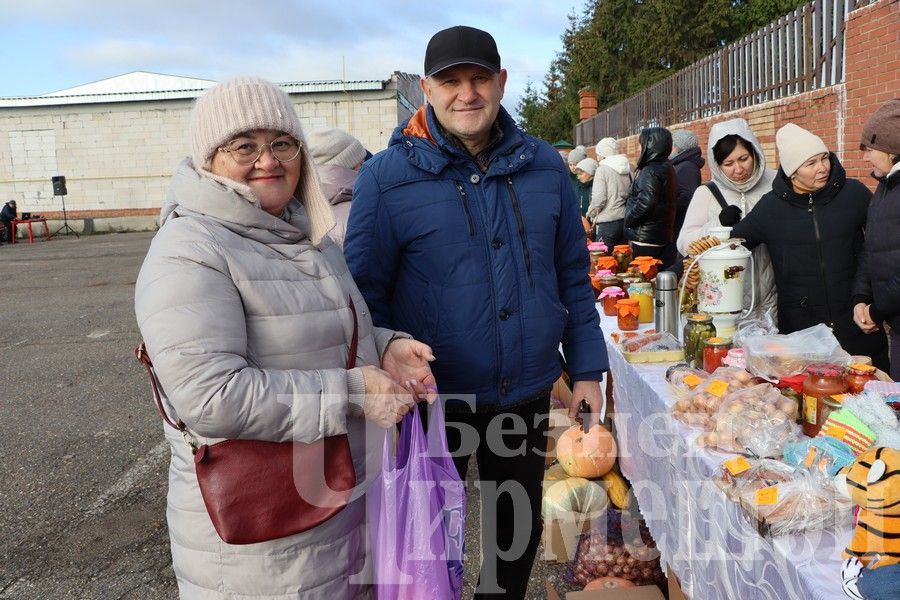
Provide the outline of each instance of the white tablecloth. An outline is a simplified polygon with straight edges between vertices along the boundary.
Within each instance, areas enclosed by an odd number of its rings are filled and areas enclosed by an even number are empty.
[[[698,433],[671,418],[671,408],[675,401],[664,378],[667,364],[629,364],[607,337],[610,332],[617,331],[616,319],[601,315],[613,380],[613,390],[621,469],[633,486],[640,510],[660,550],[662,563],[671,565],[681,580],[683,591],[694,600],[711,599],[734,600],[845,599],[840,582],[841,552],[851,538],[849,527],[771,539],[763,538],[749,523],[736,503],[730,501],[709,479],[731,455],[697,449],[693,442]]]

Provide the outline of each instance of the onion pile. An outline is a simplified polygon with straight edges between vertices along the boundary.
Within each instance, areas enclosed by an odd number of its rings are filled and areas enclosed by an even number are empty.
[[[651,539],[644,541],[643,536],[625,543],[612,543],[599,534],[588,534],[582,538],[576,558],[570,566],[570,578],[574,583],[585,585],[599,578],[621,578],[632,582],[637,585],[652,585],[665,580],[659,562],[659,553],[655,548]]]

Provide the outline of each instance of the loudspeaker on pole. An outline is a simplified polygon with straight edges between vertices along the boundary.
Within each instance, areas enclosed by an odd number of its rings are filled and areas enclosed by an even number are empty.
[[[53,191],[55,196],[63,196],[67,195],[66,180],[65,176],[53,176],[51,179],[53,187]]]

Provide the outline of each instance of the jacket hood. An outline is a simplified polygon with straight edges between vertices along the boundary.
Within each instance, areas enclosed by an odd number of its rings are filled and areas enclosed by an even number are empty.
[[[825,187],[812,193],[813,202],[825,204],[831,201],[844,186],[846,182],[846,171],[834,153],[829,153],[831,167],[828,180]],[[772,185],[773,192],[779,197],[789,202],[798,204],[807,205],[809,200],[809,194],[799,194],[794,190],[790,179],[780,167]]]
[[[670,159],[673,165],[685,162],[692,162],[699,168],[703,167],[706,161],[702,156],[701,151],[699,147],[693,147],[679,153]]]
[[[618,154],[607,157],[599,164],[608,166],[620,175],[627,175],[631,173],[631,165],[626,155],[622,154]]]
[[[316,169],[320,186],[325,197],[329,202],[333,206],[341,203],[351,201],[353,186],[357,176],[357,171],[338,165],[317,165]]]
[[[671,134],[667,129],[660,127],[652,127],[643,130],[639,136],[639,140],[642,150],[638,163],[637,168],[640,169],[652,162],[666,162],[672,150],[672,138]]]
[[[188,215],[203,216],[214,220],[235,233],[265,244],[292,244],[309,237],[310,223],[305,208],[295,199],[291,199],[281,218],[271,215],[260,208],[248,186],[215,175],[207,171],[195,169],[190,158],[186,158],[178,166],[172,178],[160,215],[160,226],[175,218]]]
[[[765,162],[765,155],[758,139],[752,131],[748,123],[742,117],[714,124],[710,131],[708,142],[707,155],[710,159],[709,166],[712,178],[718,185],[742,193],[747,192],[755,187],[763,176],[766,167]],[[733,181],[724,175],[714,157],[713,148],[721,139],[730,135],[736,135],[748,142],[754,151],[755,166],[753,174],[747,181],[739,183]]]
[[[472,156],[449,140],[444,138],[432,107],[426,104],[419,108],[409,120],[395,129],[389,142],[389,146],[405,146],[409,159],[416,167],[428,172],[438,174],[454,160],[472,160]],[[524,135],[504,107],[500,106],[496,120],[503,134],[503,138],[492,151],[492,157],[503,156],[502,161],[492,159],[489,169],[489,174],[502,175],[515,172],[534,159],[538,147],[537,141]],[[378,160],[377,156],[372,160]]]

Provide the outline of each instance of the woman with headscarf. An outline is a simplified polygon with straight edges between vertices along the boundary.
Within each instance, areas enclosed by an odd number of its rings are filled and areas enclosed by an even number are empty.
[[[429,367],[430,348],[396,332],[374,327],[364,301],[346,267],[341,251],[327,235],[335,220],[320,188],[293,102],[281,88],[258,78],[238,77],[213,87],[197,100],[190,118],[191,155],[178,166],[160,217],[160,224],[136,281],[135,314],[158,379],[166,413],[183,423],[199,444],[212,444],[225,439],[307,442],[347,434],[358,484],[365,480],[364,418],[388,428],[398,422],[432,379]],[[190,447],[174,427],[164,427],[171,449],[167,516],[174,569],[181,598],[372,598],[372,588],[351,579],[367,564],[364,498],[357,493],[337,515],[301,533],[246,545],[230,545],[219,538],[202,497]],[[355,367],[348,368],[355,321],[359,320]]]
[[[864,250],[854,287],[854,321],[864,332],[873,332],[890,323],[890,376],[895,381],[900,381],[900,266],[900,237],[896,228],[900,220],[900,99],[894,99],[881,106],[869,119],[863,129],[860,147],[872,168],[872,175],[879,183],[869,206]]]
[[[712,180],[696,188],[687,210],[676,244],[678,250],[684,257],[688,255],[688,246],[696,240],[709,234],[711,227],[733,226],[751,211],[763,195],[770,191],[776,172],[766,166],[762,147],[746,120],[737,118],[714,124],[709,133],[707,154]],[[753,251],[755,297],[754,302],[754,315],[770,314],[774,324],[777,320],[776,307],[777,301],[771,262],[765,247],[760,244]],[[751,286],[745,285],[745,309],[750,307]]]
[[[852,288],[863,246],[866,219],[871,193],[860,181],[846,177],[843,166],[817,135],[789,122],[776,133],[776,143],[781,163],[771,191],[763,196],[750,213],[732,228],[732,236],[744,239],[749,249],[765,243],[771,256],[778,301],[778,328],[780,333],[787,334],[822,323],[828,325],[843,348],[852,355],[868,355],[879,369],[887,369],[887,345],[883,331],[864,332],[853,320]]]
[[[625,202],[624,226],[625,238],[631,246],[633,256],[651,256],[655,258],[661,258],[666,245],[672,242],[676,208],[677,183],[674,167],[667,161],[672,149],[672,135],[667,129],[659,127],[644,128],[639,135],[639,159],[637,167],[638,171]]]

